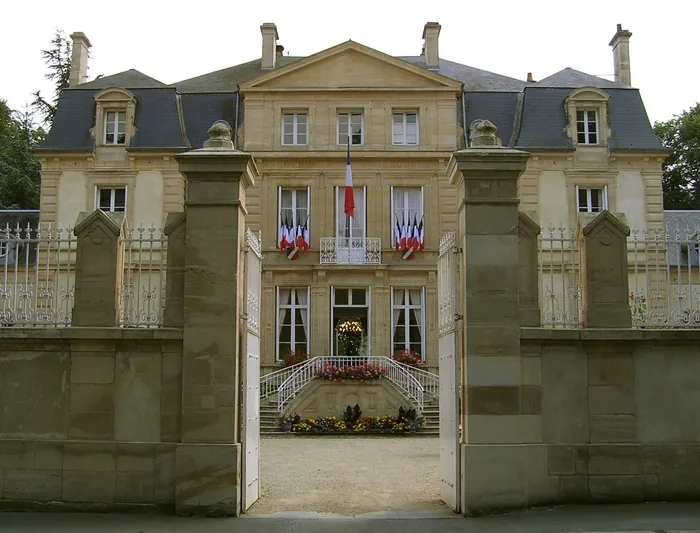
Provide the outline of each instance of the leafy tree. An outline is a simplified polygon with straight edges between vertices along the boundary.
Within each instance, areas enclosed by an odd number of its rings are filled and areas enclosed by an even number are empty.
[[[663,164],[663,183],[664,209],[700,209],[700,102],[693,107],[665,122],[655,122],[654,130],[664,146],[670,150],[670,154]]]
[[[39,145],[46,134],[42,127],[36,127],[33,115],[29,110],[22,113],[14,112],[9,108],[4,100],[0,100],[0,209],[38,209],[40,194],[40,164],[37,158],[32,153]]]
[[[34,100],[31,105],[44,116],[44,122],[50,126],[54,120],[57,106],[61,91],[69,86],[70,73],[71,69],[71,42],[62,30],[57,30],[51,42],[51,49],[41,51],[49,72],[44,76],[49,80],[54,82],[54,95],[49,101],[41,95],[40,91],[33,92]]]

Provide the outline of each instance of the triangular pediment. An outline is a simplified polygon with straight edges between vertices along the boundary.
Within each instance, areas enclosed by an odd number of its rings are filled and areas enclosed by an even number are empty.
[[[367,89],[446,90],[461,91],[461,83],[436,73],[388,55],[352,41],[349,41],[281,68],[272,70],[241,85],[241,91],[288,90]]]

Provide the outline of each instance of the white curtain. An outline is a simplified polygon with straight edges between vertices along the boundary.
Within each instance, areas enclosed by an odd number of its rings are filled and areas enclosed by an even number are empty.
[[[422,208],[421,203],[422,199],[421,188],[417,187],[414,187],[406,189],[407,195],[407,214],[409,219],[407,222],[413,223],[414,222],[419,223],[422,216]]]
[[[422,295],[422,289],[409,289],[409,297],[411,306],[417,306],[418,308],[411,309],[414,315],[414,318],[420,329],[419,330],[422,337],[423,329],[423,316]]]
[[[365,191],[364,187],[354,186],[355,217],[350,220],[350,236],[354,238],[365,238],[364,226],[365,222]],[[345,232],[347,219],[344,210],[344,186],[342,187],[336,187],[336,237],[345,237]]]
[[[302,323],[304,330],[305,336],[305,340],[308,344],[309,336],[307,315],[308,311],[308,291],[305,287],[304,289],[295,289],[298,304]]]
[[[281,307],[285,305],[289,305],[291,290],[279,288],[278,291],[278,319],[277,330],[278,340],[280,335],[282,327],[288,312],[289,312],[289,309]]]
[[[405,293],[404,289],[392,289],[393,299],[393,319],[392,338],[392,342],[395,337],[396,331],[400,317],[402,308],[404,293]]]

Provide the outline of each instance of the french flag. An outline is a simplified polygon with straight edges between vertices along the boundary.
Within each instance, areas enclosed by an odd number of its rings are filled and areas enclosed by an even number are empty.
[[[346,176],[344,196],[344,211],[347,216],[354,219],[355,211],[354,194],[350,155],[350,142],[348,137],[346,172]]]

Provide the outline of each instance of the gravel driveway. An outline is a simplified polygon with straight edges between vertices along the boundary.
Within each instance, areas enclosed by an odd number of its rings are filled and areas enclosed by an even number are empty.
[[[353,515],[382,511],[428,511],[446,509],[439,497],[439,442],[437,437],[261,437],[261,497],[247,513],[257,515],[296,511]]]

